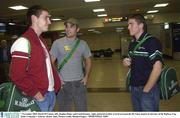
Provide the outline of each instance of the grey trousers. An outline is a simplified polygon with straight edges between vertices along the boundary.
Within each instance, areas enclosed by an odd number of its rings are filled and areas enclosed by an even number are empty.
[[[66,82],[65,83],[60,90],[57,97],[57,101],[59,102],[59,110],[62,111],[71,111],[72,105],[73,102],[75,106],[75,110],[78,111],[87,111],[87,99],[86,95],[87,89],[85,85],[82,85],[84,84],[80,82],[81,80],[78,81]]]

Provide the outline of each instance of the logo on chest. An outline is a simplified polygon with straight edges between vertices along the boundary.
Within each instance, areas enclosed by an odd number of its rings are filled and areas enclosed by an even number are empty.
[[[139,47],[138,50],[145,50],[145,47]]]
[[[69,52],[71,49],[72,48],[68,45],[65,45],[64,48],[65,52]]]

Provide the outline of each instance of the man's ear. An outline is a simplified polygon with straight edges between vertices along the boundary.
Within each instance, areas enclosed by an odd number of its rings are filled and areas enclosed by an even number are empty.
[[[144,29],[143,26],[144,28],[144,24],[142,23],[140,23],[139,26],[141,29]]]
[[[75,30],[77,30],[78,33],[80,29],[79,27]]]
[[[32,15],[31,18],[32,23],[33,23],[37,21],[37,17],[34,15]]]

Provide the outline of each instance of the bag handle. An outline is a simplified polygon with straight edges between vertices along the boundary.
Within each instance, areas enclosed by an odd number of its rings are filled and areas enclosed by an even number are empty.
[[[146,36],[149,34],[146,33],[142,40],[137,44],[133,51],[137,50],[148,38],[153,37],[151,36]]]
[[[142,40],[138,43],[132,51],[129,51],[128,57],[132,57],[131,56],[134,52],[135,51],[149,38],[153,36],[148,35],[150,36],[146,36],[149,34],[146,33]]]
[[[59,73],[62,68],[69,60],[70,59],[77,48],[80,42],[80,40],[78,38],[74,46],[70,52],[64,59],[61,63],[61,64],[58,65],[58,72],[59,70]]]

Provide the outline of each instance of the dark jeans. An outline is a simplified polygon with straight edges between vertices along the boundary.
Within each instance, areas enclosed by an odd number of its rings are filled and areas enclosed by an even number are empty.
[[[141,86],[137,87],[131,86],[131,97],[134,111],[159,111],[159,103],[160,95],[159,97],[160,93],[159,87],[160,86],[156,85],[147,93],[143,92],[143,90],[144,86]]]
[[[79,81],[65,82],[65,83],[62,87],[58,94],[59,110],[62,111],[71,111],[72,104],[74,101],[76,111],[87,111],[87,102],[86,93],[87,91],[86,86],[82,85],[84,84],[80,82],[80,79]]]

